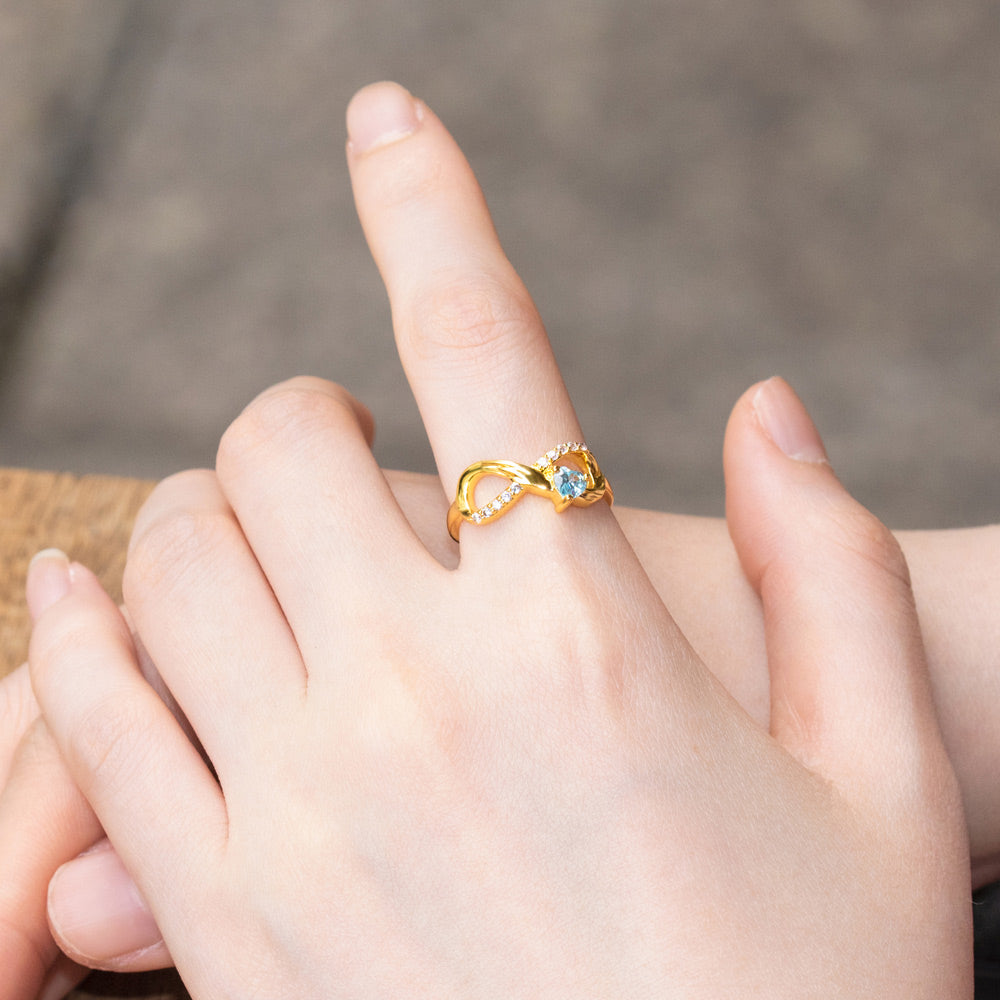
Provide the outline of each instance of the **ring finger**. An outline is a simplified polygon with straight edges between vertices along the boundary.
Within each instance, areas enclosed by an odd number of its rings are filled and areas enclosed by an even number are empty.
[[[224,784],[233,770],[243,774],[245,758],[258,750],[261,768],[267,765],[270,747],[281,739],[277,719],[301,697],[307,679],[297,644],[267,582],[212,472],[194,471],[167,479],[152,493],[137,518],[124,579],[127,608],[143,644],[167,688],[193,727]],[[245,610],[246,620],[233,619],[233,606]]]

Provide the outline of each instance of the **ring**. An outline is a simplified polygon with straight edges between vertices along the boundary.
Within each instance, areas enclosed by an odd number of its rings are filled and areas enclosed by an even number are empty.
[[[490,523],[507,513],[524,495],[531,494],[548,497],[560,514],[570,506],[587,507],[604,498],[610,507],[613,502],[613,493],[596,460],[584,443],[564,443],[549,451],[531,466],[508,461],[482,461],[470,465],[460,477],[454,501],[448,511],[447,520],[449,535],[458,542],[462,521],[478,524]],[[508,486],[484,507],[478,507],[475,502],[475,488],[481,480],[489,477],[508,479]],[[556,463],[560,458],[568,455],[575,459],[581,468]]]

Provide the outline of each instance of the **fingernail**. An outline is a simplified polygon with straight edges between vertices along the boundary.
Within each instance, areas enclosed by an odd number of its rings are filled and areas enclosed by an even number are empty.
[[[788,384],[779,377],[774,377],[760,384],[753,398],[753,407],[760,424],[768,436],[786,456],[799,461],[814,463],[828,463],[828,458],[821,439],[812,420],[798,397]]]
[[[162,939],[152,915],[116,852],[109,845],[80,856],[58,869],[50,882],[48,900],[49,921],[60,938],[72,947],[74,954],[96,964],[152,947]]]
[[[59,549],[50,548],[38,552],[33,558],[29,566],[26,591],[29,610],[33,619],[37,619],[46,609],[64,597],[69,592],[71,584],[69,557]]]
[[[357,93],[350,103],[347,112],[347,123],[350,146],[354,153],[363,154],[406,137],[418,129],[422,120],[422,106],[402,87],[390,81],[370,85]]]

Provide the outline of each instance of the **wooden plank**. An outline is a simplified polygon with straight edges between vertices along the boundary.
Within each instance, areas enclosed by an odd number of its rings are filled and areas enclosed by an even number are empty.
[[[0,468],[0,594],[0,676],[15,668],[25,657],[30,624],[24,598],[24,580],[31,557],[42,548],[57,547],[95,571],[115,598],[120,600],[120,585],[127,543],[135,515],[153,486],[146,481],[100,476],[76,477],[66,474]]]

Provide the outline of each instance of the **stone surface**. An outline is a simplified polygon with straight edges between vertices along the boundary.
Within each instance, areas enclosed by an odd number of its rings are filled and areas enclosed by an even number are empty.
[[[553,477],[553,486],[562,498],[576,498],[582,495],[587,489],[587,480],[585,475],[581,472],[568,467],[558,467]]]
[[[0,412],[0,463],[153,476],[212,460],[218,434],[255,391],[303,370],[342,380],[372,406],[379,426],[377,454],[385,464],[430,470],[432,460],[391,345],[388,309],[354,217],[343,159],[343,109],[354,88],[377,77],[397,77],[434,106],[457,135],[482,180],[503,240],[540,304],[588,436],[620,501],[717,514],[722,510],[721,441],[727,410],[750,381],[778,372],[789,378],[812,408],[842,477],[877,512],[899,527],[997,518],[1000,342],[1000,20],[989,0],[896,4],[685,0],[670,4],[408,0],[352,4],[180,0],[171,5],[134,5],[124,44],[130,70],[116,90],[118,114],[101,118],[86,183],[67,207],[54,255],[5,375]],[[101,20],[81,17],[73,22],[78,43],[101,48]],[[42,73],[49,49],[43,33],[28,37],[25,64]],[[35,10],[71,12],[78,5],[38,2]]]

